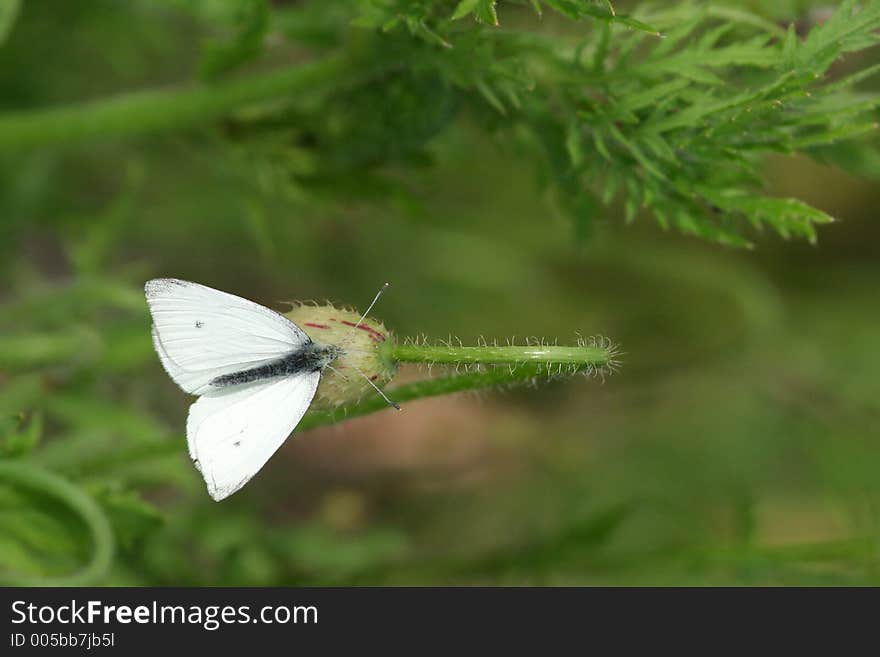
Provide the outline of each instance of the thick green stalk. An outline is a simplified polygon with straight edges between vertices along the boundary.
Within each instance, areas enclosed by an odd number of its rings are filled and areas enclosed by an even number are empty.
[[[608,365],[613,355],[610,347],[598,346],[564,346],[548,345],[498,346],[493,345],[471,346],[397,344],[390,347],[388,356],[397,362],[408,362],[442,364],[498,364],[539,363],[557,365],[584,365],[603,366]]]
[[[133,92],[101,100],[66,106],[0,114],[0,151],[28,148],[95,138],[140,134],[193,125],[220,117],[248,103],[273,99],[307,91],[315,85],[330,80],[337,80],[347,68],[347,59],[337,56],[278,71],[260,73],[222,83],[174,89]]]
[[[595,344],[576,346],[499,346],[489,345],[469,347],[387,343],[382,356],[393,361],[462,366],[487,365],[489,369],[427,379],[391,388],[386,392],[395,402],[402,403],[417,399],[516,383],[536,378],[610,371],[614,365],[615,349],[609,341],[600,340]],[[334,423],[388,408],[386,402],[379,395],[367,397],[353,404],[329,411],[312,411],[305,416],[298,427],[303,430]]]

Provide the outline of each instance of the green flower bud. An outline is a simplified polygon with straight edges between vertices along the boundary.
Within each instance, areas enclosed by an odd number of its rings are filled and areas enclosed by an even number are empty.
[[[381,388],[391,381],[396,371],[396,363],[387,355],[393,341],[387,328],[375,318],[367,317],[358,325],[360,314],[350,309],[342,309],[329,305],[314,305],[299,303],[285,315],[305,332],[315,343],[338,346],[344,352],[324,371],[312,405],[316,409],[332,409],[342,405],[356,402],[367,394],[376,395],[365,377]]]

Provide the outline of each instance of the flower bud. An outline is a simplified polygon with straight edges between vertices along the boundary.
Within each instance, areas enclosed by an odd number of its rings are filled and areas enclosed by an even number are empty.
[[[383,345],[392,338],[383,323],[369,316],[358,325],[360,314],[350,309],[341,309],[329,304],[321,305],[298,304],[284,315],[302,329],[315,343],[340,347],[344,352],[323,373],[312,407],[320,409],[329,409],[356,402],[368,394],[376,394],[365,377],[381,388],[390,382],[396,370],[396,364],[384,355]]]

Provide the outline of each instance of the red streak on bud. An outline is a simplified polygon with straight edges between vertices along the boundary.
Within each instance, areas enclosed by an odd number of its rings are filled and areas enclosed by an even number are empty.
[[[342,320],[342,323],[348,326],[354,327],[360,330],[367,331],[370,335],[371,339],[377,342],[381,342],[385,340],[385,336],[381,333],[364,324],[358,325],[354,323],[347,321]]]
[[[329,329],[330,327],[326,325],[323,324],[309,323],[308,322],[303,324],[304,326],[321,329]]]

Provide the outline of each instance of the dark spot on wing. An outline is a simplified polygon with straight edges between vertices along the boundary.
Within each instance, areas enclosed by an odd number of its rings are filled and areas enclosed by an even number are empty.
[[[195,328],[197,328],[198,329],[203,327],[204,325],[204,323],[202,321],[198,320],[195,323]]]
[[[240,447],[241,443],[241,441],[239,440],[235,441],[234,441],[233,445],[236,447]]]

